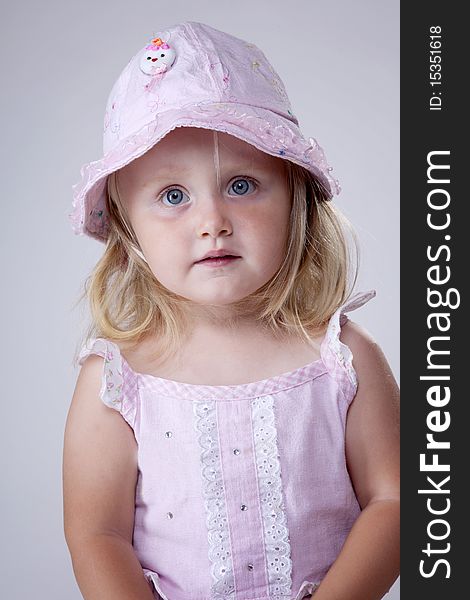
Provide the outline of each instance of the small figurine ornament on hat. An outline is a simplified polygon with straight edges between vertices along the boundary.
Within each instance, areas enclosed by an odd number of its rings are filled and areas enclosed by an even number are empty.
[[[153,76],[154,75],[160,75],[167,71],[173,64],[176,56],[174,49],[170,48],[169,44],[160,38],[154,38],[146,47],[140,60],[140,67],[143,73]]]

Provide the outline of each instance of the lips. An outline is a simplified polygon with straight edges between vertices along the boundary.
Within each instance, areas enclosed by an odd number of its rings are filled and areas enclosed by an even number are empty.
[[[221,258],[230,259],[240,258],[240,256],[234,254],[231,249],[220,248],[218,249],[214,249],[210,250],[200,259],[195,263],[201,263],[207,261],[209,262],[212,259],[223,259]]]
[[[207,257],[196,262],[203,262],[217,260],[231,258],[239,258],[239,257],[232,255],[222,255],[218,256],[213,256]]]
[[[241,257],[239,257],[231,255],[222,255],[224,256],[208,257],[197,262],[200,263],[220,263],[232,261],[237,259]]]
[[[232,255],[228,256],[229,255],[221,256],[223,255],[215,257],[208,257],[196,262],[195,264],[203,266],[212,267],[221,267],[229,265],[236,262],[241,259],[241,257]]]

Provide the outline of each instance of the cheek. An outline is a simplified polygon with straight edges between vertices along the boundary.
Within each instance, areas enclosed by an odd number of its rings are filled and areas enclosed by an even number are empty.
[[[180,239],[176,242],[177,237],[172,230],[163,223],[156,223],[147,218],[140,226],[134,227],[143,252],[153,273],[158,279],[171,276],[171,273],[175,271],[174,267],[182,262],[185,252],[184,245]]]
[[[267,205],[260,207],[255,207],[244,216],[243,221],[243,229],[247,234],[252,245],[256,247],[262,255],[272,255],[278,257],[280,253],[284,253],[288,232],[290,211],[290,207],[283,197],[275,199]]]

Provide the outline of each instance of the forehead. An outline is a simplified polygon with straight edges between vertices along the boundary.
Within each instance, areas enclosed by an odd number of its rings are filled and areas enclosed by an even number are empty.
[[[135,160],[124,168],[141,174],[150,169],[154,177],[167,172],[178,172],[189,171],[205,164],[213,165],[217,163],[223,168],[245,169],[282,170],[283,159],[272,156],[259,150],[253,146],[229,134],[201,128],[189,127],[178,127],[170,132],[144,155]]]

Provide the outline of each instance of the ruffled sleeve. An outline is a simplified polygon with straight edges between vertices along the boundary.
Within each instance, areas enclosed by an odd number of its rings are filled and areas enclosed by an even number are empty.
[[[136,375],[129,367],[122,357],[119,347],[114,343],[103,338],[95,338],[88,341],[82,348],[78,357],[78,364],[82,365],[85,360],[89,355],[96,354],[104,358],[101,383],[101,387],[99,395],[104,404],[118,411],[130,426],[134,429],[137,402],[137,386]]]
[[[376,290],[370,290],[366,292],[358,292],[352,296],[346,303],[337,309],[330,319],[325,337],[322,343],[321,350],[322,359],[329,371],[340,379],[345,377],[354,391],[357,389],[357,380],[356,373],[352,364],[353,355],[349,347],[340,340],[341,327],[345,324],[348,319],[345,313],[352,311],[362,306],[371,299],[376,296]]]

